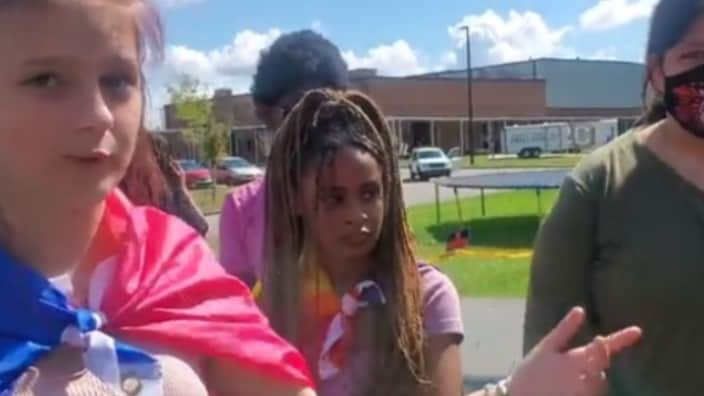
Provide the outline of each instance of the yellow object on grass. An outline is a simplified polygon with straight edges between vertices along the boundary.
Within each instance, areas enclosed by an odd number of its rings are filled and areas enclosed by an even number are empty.
[[[458,249],[435,256],[431,259],[431,262],[439,263],[449,258],[458,256],[475,257],[498,259],[527,259],[531,258],[533,253],[532,249],[513,249],[468,247],[468,248]]]

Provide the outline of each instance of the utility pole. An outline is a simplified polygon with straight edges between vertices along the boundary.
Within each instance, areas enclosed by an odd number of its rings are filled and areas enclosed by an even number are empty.
[[[469,137],[469,144],[470,164],[475,165],[475,140],[473,124],[474,115],[473,102],[473,79],[472,72],[471,53],[470,30],[469,26],[462,26],[461,29],[465,31],[466,39],[466,50],[467,64],[466,68],[467,76],[467,113]]]

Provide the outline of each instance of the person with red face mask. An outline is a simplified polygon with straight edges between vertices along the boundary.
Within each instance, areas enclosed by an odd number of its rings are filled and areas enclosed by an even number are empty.
[[[610,395],[658,395],[679,396],[701,394],[704,380],[699,371],[704,361],[704,321],[698,314],[704,307],[701,290],[704,273],[704,86],[704,2],[697,0],[660,0],[653,12],[647,49],[646,99],[648,103],[644,116],[635,128],[586,158],[565,181],[556,205],[540,230],[535,247],[525,329],[525,351],[530,350],[575,304],[586,307],[588,325],[582,335],[574,340],[575,345],[598,334],[618,329],[627,324],[639,326],[645,335],[641,343],[614,359],[610,373]]]

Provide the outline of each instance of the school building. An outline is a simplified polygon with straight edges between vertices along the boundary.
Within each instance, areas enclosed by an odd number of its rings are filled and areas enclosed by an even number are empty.
[[[500,134],[505,126],[518,124],[618,118],[620,131],[628,129],[640,114],[642,107],[641,93],[645,74],[644,64],[615,61],[546,58],[474,68],[472,82],[473,120],[470,128],[468,120],[468,91],[466,70],[454,70],[402,77],[384,77],[369,69],[351,71],[352,86],[370,96],[380,105],[397,140],[399,153],[403,154],[413,147],[432,145],[448,150],[457,146],[464,152],[469,152],[471,139],[477,152],[500,152]],[[267,157],[272,135],[256,119],[252,102],[249,94],[234,94],[229,90],[223,89],[216,92],[213,98],[216,114],[233,125],[230,148],[231,154],[241,156],[260,163]],[[171,107],[167,105],[165,109],[166,129],[176,131],[180,126],[173,114]]]

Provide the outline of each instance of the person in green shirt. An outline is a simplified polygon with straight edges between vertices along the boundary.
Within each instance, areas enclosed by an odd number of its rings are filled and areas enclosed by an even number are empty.
[[[543,224],[536,239],[525,322],[524,349],[528,352],[575,305],[586,307],[587,325],[574,344],[628,325],[638,325],[643,331],[642,342],[615,358],[610,373],[610,395],[690,396],[704,393],[704,377],[699,373],[704,366],[704,177],[704,3],[700,0],[660,0],[653,13],[647,49],[646,113],[636,128],[588,156],[564,182],[557,203]]]

